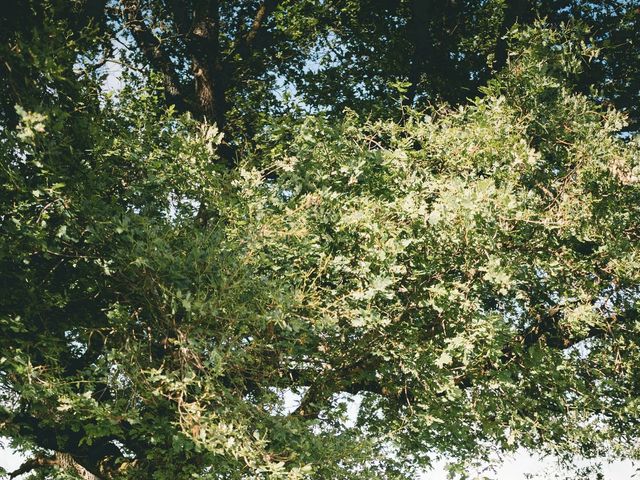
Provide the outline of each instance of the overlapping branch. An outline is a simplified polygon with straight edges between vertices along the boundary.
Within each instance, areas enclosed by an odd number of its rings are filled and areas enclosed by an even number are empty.
[[[169,103],[174,104],[179,111],[186,111],[188,104],[188,96],[182,85],[178,74],[168,53],[163,50],[161,40],[155,35],[150,27],[146,23],[143,16],[140,5],[137,0],[122,0],[125,22],[138,46],[149,63],[151,67],[162,74],[167,100]]]

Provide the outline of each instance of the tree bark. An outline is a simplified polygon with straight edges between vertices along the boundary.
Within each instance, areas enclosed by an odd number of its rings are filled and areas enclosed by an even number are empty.
[[[220,28],[219,5],[217,0],[207,1],[202,8],[195,12],[195,21],[189,36],[189,43],[191,47],[192,69],[195,81],[196,100],[198,107],[197,116],[211,122],[215,122],[220,130],[224,131],[226,124],[226,114],[227,110],[226,97],[227,81],[226,72],[221,60],[220,43],[219,44]]]
[[[101,480],[101,478],[91,472],[75,460],[72,455],[62,452],[55,452],[54,456],[48,457],[39,456],[26,461],[16,470],[8,474],[9,478],[12,479],[42,467],[56,467],[62,470],[73,472],[84,480]]]

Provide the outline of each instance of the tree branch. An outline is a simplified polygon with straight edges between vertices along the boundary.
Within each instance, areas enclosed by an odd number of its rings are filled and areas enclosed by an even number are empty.
[[[255,46],[259,37],[260,32],[264,31],[263,26],[266,20],[269,16],[278,6],[279,0],[265,0],[260,5],[256,13],[250,29],[244,35],[239,34],[234,46],[230,54],[227,58],[232,58],[235,54],[239,55],[243,58],[247,58],[252,50]]]
[[[39,464],[40,459],[66,461],[67,468],[72,468],[78,473],[80,468],[87,470],[82,478],[92,480],[99,479],[93,471],[98,473],[112,469],[117,459],[122,457],[122,451],[113,443],[114,437],[103,437],[95,439],[92,445],[80,445],[84,435],[82,431],[77,431],[67,428],[44,425],[41,419],[26,412],[18,413],[13,413],[7,410],[0,410],[0,426],[13,437],[28,439],[34,444],[41,448],[49,451],[58,452],[56,457],[35,457],[34,462],[23,464],[25,468],[30,465],[32,469],[41,466],[56,466],[52,463]]]
[[[368,392],[376,394],[401,405],[410,405],[415,395],[411,388],[406,386],[402,389],[389,388],[371,376],[367,377],[362,375],[363,370],[375,370],[375,364],[359,362],[336,370],[330,370],[327,376],[318,375],[307,391],[300,404],[290,415],[312,419],[317,418],[322,409],[322,405],[326,403],[332,395],[341,392],[356,394],[363,392]],[[611,329],[602,327],[591,327],[587,333],[580,337],[570,337],[562,333],[558,325],[560,309],[552,308],[535,324],[514,338],[515,344],[504,346],[500,360],[500,365],[504,365],[523,352],[536,345],[542,345],[555,350],[565,350],[585,340],[604,337],[611,334]],[[475,381],[466,373],[455,378],[454,383],[462,390],[473,386]],[[618,324],[627,320],[635,320],[636,312],[628,312],[626,316],[618,315],[613,315],[609,320]],[[483,373],[501,368],[489,362],[483,369]]]
[[[37,456],[24,462],[19,468],[8,474],[10,479],[16,478],[18,476],[32,471],[38,468],[45,467],[57,467],[63,470],[71,470],[84,480],[102,480],[80,464],[68,453],[60,452],[55,452],[54,456],[49,457],[41,456]]]
[[[55,452],[55,459],[57,466],[64,470],[71,470],[73,471],[84,480],[101,480],[101,478],[91,472],[75,460],[73,456],[70,454],[62,452]]]
[[[152,68],[160,72],[163,76],[166,97],[168,102],[175,105],[179,111],[186,111],[187,107],[186,96],[178,75],[170,58],[162,49],[161,40],[156,36],[145,22],[143,17],[137,0],[123,0],[125,23],[128,27],[134,39]]]
[[[181,35],[185,36],[189,35],[192,28],[192,23],[189,19],[188,12],[188,7],[184,0],[168,0],[167,3],[172,13],[176,28]]]
[[[244,40],[247,47],[251,47],[263,24],[268,15],[275,9],[278,3],[278,0],[265,0],[259,7],[251,27],[250,31],[245,35]]]
[[[413,105],[420,93],[420,83],[424,77],[436,87],[434,91],[445,100],[454,102],[460,100],[451,94],[446,86],[433,83],[444,71],[445,79],[457,73],[455,62],[448,55],[449,50],[448,46],[451,41],[450,37],[456,28],[460,13],[460,4],[455,0],[412,0],[409,5],[411,14],[406,26],[406,32],[410,47],[408,79],[410,86],[406,93],[403,104],[409,106]]]
[[[54,466],[57,464],[55,458],[49,457],[43,457],[39,456],[28,460],[21,465],[20,467],[13,471],[8,473],[9,480],[23,474],[28,473],[37,468],[47,466]]]

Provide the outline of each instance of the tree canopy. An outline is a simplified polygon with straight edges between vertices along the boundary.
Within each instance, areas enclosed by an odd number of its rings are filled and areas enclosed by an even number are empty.
[[[533,1],[199,1],[193,0],[21,1],[0,16],[0,71],[6,87],[0,94],[0,330],[0,432],[31,457],[7,477],[103,479],[409,479],[442,455],[455,461],[452,472],[464,478],[467,462],[523,447],[567,459],[599,457],[639,459],[640,453],[640,316],[640,145],[637,136],[640,55],[636,47],[640,7],[633,2]],[[105,64],[120,65],[123,87],[116,90],[105,87]]]

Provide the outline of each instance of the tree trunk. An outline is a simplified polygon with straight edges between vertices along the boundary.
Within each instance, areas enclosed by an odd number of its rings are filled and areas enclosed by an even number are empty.
[[[225,72],[222,64],[219,40],[220,29],[219,6],[218,1],[210,1],[202,9],[196,12],[196,20],[190,36],[192,51],[192,66],[195,82],[195,90],[198,109],[198,116],[211,122],[215,122],[220,130],[224,130],[226,123],[226,114],[227,108],[225,94],[227,84]]]

